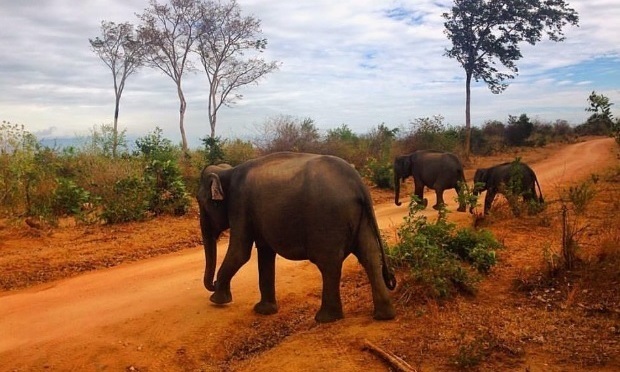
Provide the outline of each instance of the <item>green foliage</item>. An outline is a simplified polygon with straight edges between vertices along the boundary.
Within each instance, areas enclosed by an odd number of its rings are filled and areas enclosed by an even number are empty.
[[[588,112],[592,112],[592,115],[588,118],[586,122],[576,127],[575,130],[579,135],[611,135],[618,138],[618,129],[611,113],[611,106],[613,105],[608,98],[602,94],[598,94],[594,91],[592,91],[587,100],[589,105],[585,110]]]
[[[478,273],[487,273],[496,262],[495,251],[502,247],[488,231],[474,231],[467,229],[458,229],[456,225],[447,221],[447,213],[446,209],[441,209],[437,220],[433,223],[418,213],[423,209],[417,197],[413,194],[409,208],[409,213],[404,219],[404,224],[398,229],[399,242],[387,250],[393,264],[397,267],[407,269],[412,279],[405,284],[405,288],[414,288],[416,284],[422,287],[424,295],[436,298],[442,298],[449,297],[459,291],[474,292],[479,278]],[[469,263],[469,267],[463,265],[463,261]]]
[[[224,157],[224,161],[230,165],[235,166],[240,164],[246,161],[256,157],[256,151],[254,147],[250,141],[244,141],[240,139],[236,139],[229,141],[225,141],[223,145]]]
[[[262,129],[263,133],[256,139],[258,149],[263,153],[270,153],[280,151],[311,152],[319,152],[320,144],[320,137],[318,129],[311,118],[300,119],[289,116],[279,116],[270,119],[264,123]]]
[[[443,123],[444,118],[440,115],[436,115],[431,118],[417,118],[410,122],[410,128],[409,133],[402,139],[406,144],[407,148],[419,150],[426,149],[430,149],[455,152],[461,143],[459,130],[455,128],[450,127]]]
[[[458,181],[458,186],[459,184],[460,191],[455,199],[459,205],[464,205],[469,208],[477,208],[478,204],[479,195],[476,195],[472,192],[478,188],[482,188],[485,184],[480,182],[475,184],[471,190],[466,182]]]
[[[374,158],[369,158],[366,166],[364,170],[365,176],[369,179],[378,187],[384,189],[393,189],[394,187],[393,171],[392,164],[389,162],[384,161],[382,162]]]
[[[523,146],[528,138],[532,134],[534,127],[534,125],[527,116],[526,114],[521,114],[518,119],[514,116],[510,115],[509,117],[508,124],[505,131],[505,140],[508,145],[513,146]]]
[[[0,127],[0,214],[9,215],[20,215],[32,213],[33,209],[32,204],[34,195],[38,194],[38,188],[46,179],[44,170],[37,162],[37,153],[40,149],[35,136],[25,130],[24,126],[3,121]]]
[[[158,159],[163,160],[175,158],[175,152],[178,152],[172,144],[172,143],[169,139],[163,138],[163,132],[161,128],[157,127],[152,132],[143,137],[138,138],[135,142],[138,151],[137,153],[147,159]]]
[[[149,210],[157,215],[162,214],[167,214],[182,215],[189,209],[189,199],[182,176],[181,172],[176,160],[178,151],[172,145],[170,141],[162,137],[162,132],[160,128],[156,128],[153,133],[135,141],[139,150],[142,154],[145,162],[144,175],[145,180],[152,190],[148,204]]]
[[[560,196],[562,202],[565,203],[569,202],[573,205],[573,209],[576,214],[583,214],[596,195],[596,191],[593,184],[595,182],[591,179],[574,185],[569,186],[568,189],[564,189]]]
[[[76,184],[72,179],[60,178],[56,180],[58,185],[54,193],[54,200],[53,209],[54,215],[60,216],[75,215],[79,215],[82,211],[85,204],[89,203],[90,197],[90,193],[86,190]]]
[[[84,145],[84,150],[93,154],[111,158],[117,155],[126,154],[128,150],[126,139],[126,131],[125,129],[117,133],[115,133],[114,127],[109,124],[102,124],[97,128],[95,125],[90,131],[90,135],[87,142]],[[114,147],[116,142],[116,150]]]
[[[200,139],[203,143],[205,150],[205,160],[207,165],[211,165],[218,164],[224,161],[225,155],[223,147],[224,141],[219,137],[208,137]]]
[[[545,34],[553,41],[562,41],[564,37],[562,29],[568,24],[578,25],[578,13],[562,0],[550,2],[542,1],[519,2],[510,0],[492,1],[470,1],[456,0],[449,12],[442,14],[445,19],[445,32],[452,43],[452,47],[446,50],[446,55],[457,60],[465,70],[467,75],[476,81],[483,80],[489,87],[493,93],[501,93],[507,86],[505,80],[514,78],[518,70],[515,62],[522,57],[519,44],[525,41],[534,46]],[[505,69],[497,69],[498,64],[504,65]]]
[[[134,221],[140,221],[147,218],[152,192],[149,184],[143,179],[136,177],[129,177],[120,179],[114,183],[112,190],[116,197],[109,200],[103,206],[101,217],[107,224],[120,223]]]

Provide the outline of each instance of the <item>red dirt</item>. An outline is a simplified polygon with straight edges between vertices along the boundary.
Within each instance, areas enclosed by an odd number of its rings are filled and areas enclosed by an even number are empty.
[[[482,283],[476,296],[443,302],[423,301],[409,306],[397,301],[398,318],[390,322],[373,321],[369,284],[359,264],[352,257],[346,260],[342,286],[345,320],[320,326],[312,319],[319,305],[321,284],[317,268],[309,262],[294,262],[278,258],[276,287],[281,311],[274,316],[258,316],[251,309],[259,298],[255,257],[238,272],[232,283],[233,303],[226,306],[213,306],[201,282],[204,263],[196,211],[182,218],[160,218],[148,222],[111,226],[63,226],[53,229],[37,228],[0,222],[0,294],[0,371],[61,370],[127,370],[138,371],[237,370],[241,371],[302,370],[388,370],[387,364],[363,349],[364,338],[390,350],[419,370],[443,370],[469,366],[483,370],[528,370],[535,371],[620,370],[620,256],[618,244],[619,176],[601,184],[592,214],[587,215],[592,225],[583,239],[581,268],[547,281],[543,274],[543,246],[554,247],[558,242],[558,192],[569,183],[618,166],[615,141],[607,138],[516,154],[534,167],[549,206],[541,215],[513,218],[499,202],[496,214],[482,223],[507,245],[499,254],[500,262]],[[395,206],[389,193],[372,190],[378,222],[388,237],[393,236],[408,208]],[[471,215],[454,212],[448,218],[464,226],[473,223]],[[474,166],[488,165],[501,159],[475,159]],[[228,243],[224,238],[218,245],[220,263]],[[447,193],[445,200],[454,200],[454,193]],[[434,202],[435,194],[428,194],[429,204]],[[456,210],[455,202],[451,202],[448,209]],[[425,214],[437,213],[429,208]]]

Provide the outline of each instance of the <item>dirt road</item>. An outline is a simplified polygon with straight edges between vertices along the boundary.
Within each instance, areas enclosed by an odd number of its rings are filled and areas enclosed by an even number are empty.
[[[204,258],[201,246],[192,249],[110,269],[96,271],[73,278],[14,292],[0,294],[0,371],[25,370],[172,370],[221,369],[219,362],[230,352],[224,340],[264,319],[252,313],[252,307],[259,298],[255,257],[239,271],[232,282],[233,304],[221,307],[212,305],[202,284]],[[560,182],[585,176],[610,163],[612,139],[598,139],[568,146],[544,161],[531,165],[538,175],[544,193],[548,194]],[[320,292],[320,276],[315,266],[307,262],[293,262],[278,258],[276,286],[282,313],[293,317],[297,308],[312,314],[318,308]],[[363,359],[326,352],[318,354],[313,363],[317,370],[348,367],[384,368],[381,362]],[[400,223],[407,210],[405,202],[401,207],[388,203],[375,206],[380,227],[389,231]],[[300,365],[299,359],[311,357],[308,349],[316,348],[317,339],[310,339],[307,345],[295,345],[295,352],[288,352],[284,345],[280,361],[286,370],[293,370]],[[345,308],[345,322],[352,316],[351,326],[362,324],[361,333],[371,322],[371,302],[359,311]],[[359,265],[351,257],[346,263],[345,273],[359,270]],[[218,244],[219,264],[226,250],[227,240]],[[451,202],[449,209],[455,210],[454,193],[447,193],[445,200]],[[454,212],[450,218],[467,219],[468,215]],[[338,357],[350,359],[348,363],[338,364]],[[308,327],[323,327],[327,332],[332,325],[313,325]],[[435,194],[428,194],[429,205],[435,201]],[[327,350],[333,347],[327,344],[320,347]]]

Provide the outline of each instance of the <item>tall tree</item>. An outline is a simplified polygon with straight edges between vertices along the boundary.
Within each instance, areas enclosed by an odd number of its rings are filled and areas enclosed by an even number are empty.
[[[170,0],[168,4],[161,4],[154,0],[149,0],[149,6],[140,17],[141,22],[140,33],[146,41],[148,46],[147,60],[150,65],[160,70],[174,81],[180,103],[179,112],[179,125],[182,141],[182,148],[184,152],[189,151],[184,126],[184,120],[187,104],[182,87],[182,80],[184,72],[192,67],[188,57],[196,38],[197,26],[199,19],[199,0]]]
[[[266,49],[267,40],[261,37],[260,20],[250,16],[242,16],[240,7],[235,0],[229,2],[211,1],[202,2],[200,8],[201,12],[201,26],[198,35],[196,51],[204,68],[209,84],[208,109],[211,139],[215,137],[218,110],[224,105],[230,105],[242,98],[242,94],[230,94],[239,88],[252,83],[256,83],[262,77],[278,68],[278,61],[267,62],[257,55]],[[252,52],[256,52],[248,56]]]
[[[113,129],[112,157],[116,157],[119,140],[118,127],[118,122],[120,102],[127,78],[138,70],[144,61],[144,45],[139,39],[133,25],[129,23],[123,23],[117,24],[113,22],[101,21],[101,31],[102,35],[89,40],[93,51],[111,70],[113,78],[115,97],[115,105]]]
[[[550,40],[559,42],[564,40],[563,28],[568,24],[578,25],[578,13],[563,0],[455,0],[450,12],[442,14],[445,19],[445,33],[452,42],[452,48],[446,50],[446,55],[457,60],[465,70],[466,78],[466,128],[465,155],[469,155],[471,139],[470,90],[472,78],[476,81],[483,80],[494,94],[499,94],[507,88],[506,80],[513,79],[518,72],[515,62],[522,57],[519,44],[524,41],[534,46],[546,34]],[[506,68],[503,73],[496,67],[498,62]]]

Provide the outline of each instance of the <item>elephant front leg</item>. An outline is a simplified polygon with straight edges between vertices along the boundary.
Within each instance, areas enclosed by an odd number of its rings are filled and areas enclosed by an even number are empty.
[[[428,204],[428,200],[424,197],[424,184],[421,182],[414,182],[414,193],[417,197],[420,202],[420,204],[422,204],[424,208],[426,208]]]
[[[489,189],[488,189],[485,197],[484,206],[484,210],[485,216],[489,211],[496,195],[496,191]]]
[[[215,290],[210,299],[213,303],[220,304],[230,303],[232,300],[232,296],[230,288],[230,283],[232,278],[243,265],[250,259],[252,246],[253,242],[251,240],[245,241],[240,241],[231,234],[230,243],[226,255],[218,272],[215,284]]]
[[[261,293],[261,301],[254,306],[254,311],[259,314],[265,315],[269,315],[277,313],[278,309],[275,292],[275,251],[269,247],[261,245],[257,247],[258,253],[259,284],[259,288]]]
[[[322,275],[323,282],[322,301],[320,309],[315,316],[315,320],[320,323],[332,322],[344,318],[340,294],[340,290],[341,268],[342,262],[331,262],[326,264],[317,264]]]

